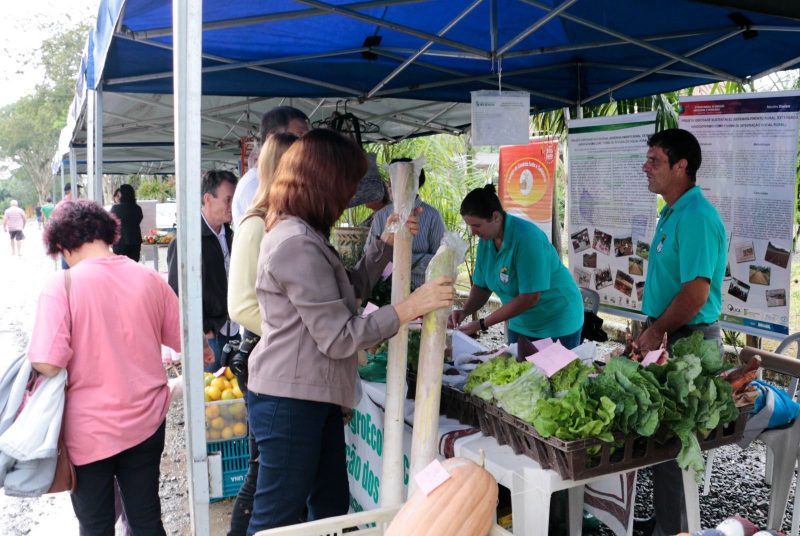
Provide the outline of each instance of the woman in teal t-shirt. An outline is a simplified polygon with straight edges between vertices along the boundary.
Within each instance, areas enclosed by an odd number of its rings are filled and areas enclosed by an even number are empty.
[[[485,330],[492,325],[509,320],[508,340],[514,344],[521,335],[532,341],[549,337],[560,341],[567,349],[580,345],[583,320],[583,305],[580,291],[545,234],[532,222],[506,213],[496,195],[494,186],[490,184],[471,191],[462,202],[460,212],[471,233],[479,238],[472,288],[463,309],[457,309],[450,315],[450,323],[469,335]],[[476,321],[461,325],[465,318],[481,309],[493,292],[498,295],[503,305],[491,314]]]

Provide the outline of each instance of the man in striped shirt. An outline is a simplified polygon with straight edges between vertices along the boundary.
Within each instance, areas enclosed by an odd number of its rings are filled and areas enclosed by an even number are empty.
[[[415,200],[415,208],[422,207],[422,212],[419,216],[419,233],[413,237],[412,250],[411,291],[425,283],[425,272],[429,262],[438,249],[445,230],[445,226],[442,218],[437,209],[422,201],[418,195]],[[374,213],[365,249],[374,240],[379,238],[386,226],[387,219],[394,212],[393,204],[391,203]],[[419,179],[419,188],[421,189],[425,182],[425,172],[421,169]],[[390,162],[411,162],[410,158],[399,158]]]

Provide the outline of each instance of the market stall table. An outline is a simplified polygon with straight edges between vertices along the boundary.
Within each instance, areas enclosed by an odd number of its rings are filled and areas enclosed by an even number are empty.
[[[552,493],[565,489],[569,491],[570,534],[576,535],[581,533],[585,486],[630,473],[630,469],[583,480],[565,480],[555,471],[542,469],[540,465],[527,456],[515,454],[510,447],[500,445],[495,438],[483,435],[476,429],[445,417],[440,417],[439,457],[443,459],[447,457],[461,456],[482,464],[511,493],[513,520],[513,535],[546,535],[548,531],[549,507]],[[370,510],[378,507],[380,499],[380,481],[383,440],[382,434],[385,388],[384,384],[361,381],[362,396],[345,431],[348,475],[350,480],[351,506],[352,511]],[[700,530],[699,498],[694,473],[684,472],[683,480],[690,531]],[[410,451],[413,411],[413,400],[407,400],[404,410],[406,424],[404,438],[404,484],[408,485],[408,455]],[[621,524],[625,533],[632,534],[633,493],[627,497],[626,522]],[[626,487],[635,489],[635,480],[617,479],[626,481]],[[652,465],[646,462],[636,469]]]

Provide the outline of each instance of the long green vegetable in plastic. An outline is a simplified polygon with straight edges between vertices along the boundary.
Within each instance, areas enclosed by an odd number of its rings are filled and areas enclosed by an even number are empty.
[[[440,404],[447,319],[450,311],[445,307],[426,314],[423,318],[419,357],[410,465],[410,475],[414,475],[434,460],[436,456],[438,437],[439,409]],[[446,233],[437,252],[431,260],[426,270],[426,282],[442,276],[456,277],[458,266],[464,261],[467,245],[456,233]],[[409,493],[413,492],[415,480],[411,477]]]
[[[411,162],[396,162],[389,165],[388,170],[390,177],[392,190],[393,212],[399,215],[398,220],[387,225],[387,232],[397,232],[405,223],[413,210],[418,190],[418,180],[424,159],[416,159]]]

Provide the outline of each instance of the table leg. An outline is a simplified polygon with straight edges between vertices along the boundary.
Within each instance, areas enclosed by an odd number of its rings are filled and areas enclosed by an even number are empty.
[[[568,494],[569,532],[570,536],[579,536],[582,534],[583,514],[584,492],[584,485],[568,488]]]
[[[689,533],[701,530],[698,486],[695,477],[695,472],[690,470],[682,471],[685,503],[687,517],[688,529]]]
[[[515,471],[512,476],[512,485],[511,489],[513,534],[517,536],[544,536],[548,535],[551,492],[530,485],[519,471]]]

